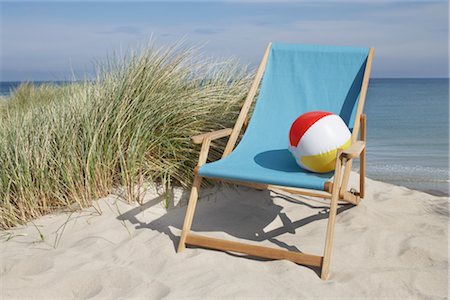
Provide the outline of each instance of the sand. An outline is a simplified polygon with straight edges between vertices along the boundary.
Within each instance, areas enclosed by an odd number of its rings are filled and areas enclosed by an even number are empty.
[[[166,210],[167,198],[151,186],[146,192],[144,206],[128,205],[116,194],[95,202],[102,211],[101,216],[92,208],[75,213],[62,213],[45,216],[23,227],[1,233],[1,298],[108,299],[215,298],[341,298],[446,299],[448,294],[448,199],[367,179],[367,196],[358,207],[340,206],[337,221],[330,279],[322,282],[316,270],[286,261],[265,261],[217,251],[189,248],[180,254],[175,252],[186,207],[187,190],[173,189],[173,201]],[[250,240],[254,243],[322,255],[327,218],[325,201],[225,185],[218,186],[203,190],[194,221],[193,230],[213,236]]]

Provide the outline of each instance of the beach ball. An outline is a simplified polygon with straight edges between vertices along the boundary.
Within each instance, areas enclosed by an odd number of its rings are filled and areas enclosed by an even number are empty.
[[[289,139],[290,143],[289,148],[297,163],[302,168],[313,172],[322,173],[333,171],[335,168],[335,162],[338,148],[347,149],[351,143],[351,134],[347,126],[340,116],[329,112],[319,111],[312,111],[303,114],[296,119],[291,126],[289,134]]]

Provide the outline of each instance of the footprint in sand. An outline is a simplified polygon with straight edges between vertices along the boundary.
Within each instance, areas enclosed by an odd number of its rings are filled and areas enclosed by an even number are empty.
[[[43,273],[53,268],[54,264],[52,260],[44,258],[38,258],[34,257],[26,260],[22,260],[17,262],[10,266],[5,266],[5,273],[9,273],[11,274],[23,276],[35,275]]]
[[[98,281],[89,281],[91,282],[86,282],[78,287],[73,289],[72,288],[72,293],[75,299],[87,299],[92,298],[98,295],[99,295],[103,288],[102,284]]]

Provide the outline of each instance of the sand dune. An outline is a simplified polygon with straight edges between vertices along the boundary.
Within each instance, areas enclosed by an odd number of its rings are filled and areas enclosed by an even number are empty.
[[[174,188],[174,206],[166,211],[164,198],[153,188],[148,188],[143,206],[125,204],[120,197],[112,195],[96,202],[103,212],[101,216],[92,208],[76,213],[63,213],[46,216],[25,227],[3,232],[0,246],[2,259],[0,271],[2,298],[32,298],[79,299],[96,298],[111,299],[124,298],[149,299],[189,297],[194,298],[303,298],[334,297],[345,298],[430,298],[443,299],[448,297],[448,199],[367,179],[367,196],[358,207],[340,206],[337,221],[330,280],[322,281],[315,270],[286,261],[264,261],[216,251],[191,248],[177,255],[176,248],[185,211],[188,191]],[[225,185],[203,190],[194,221],[193,230],[214,236],[248,240],[266,245],[322,255],[327,218],[325,201]]]

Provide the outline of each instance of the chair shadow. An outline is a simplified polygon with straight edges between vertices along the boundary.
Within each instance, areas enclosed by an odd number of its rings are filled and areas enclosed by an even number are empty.
[[[287,195],[274,193],[273,198],[268,190],[258,191],[250,188],[233,186],[224,184],[213,193],[204,197],[198,202],[192,228],[193,232],[223,232],[234,237],[247,240],[260,242],[266,240],[281,248],[291,251],[301,252],[296,246],[287,244],[279,240],[278,236],[288,233],[294,234],[297,229],[310,223],[329,218],[329,207],[325,205],[313,205],[301,200],[291,198]],[[135,229],[150,229],[166,234],[171,240],[176,251],[180,237],[172,233],[171,227],[181,230],[187,206],[179,205],[168,210],[166,214],[153,221],[146,223],[139,220],[138,214],[162,201],[164,197],[160,196],[149,201],[118,216],[117,220],[126,221],[136,225]],[[275,198],[283,199],[314,210],[314,214],[293,222],[282,210],[284,208],[274,203]],[[267,231],[263,230],[277,218],[282,222],[283,226]],[[339,205],[337,213],[350,209],[353,205]],[[245,257],[250,259],[267,260],[250,256],[228,253],[234,256]],[[240,199],[229,199],[225,196],[231,191]],[[308,267],[320,275],[318,268]],[[187,191],[185,191],[183,197],[187,198]],[[219,197],[213,198],[218,193]]]
[[[260,166],[265,168],[279,171],[290,172],[299,172],[303,170],[298,165],[292,155],[288,149],[279,149],[277,150],[273,150],[262,152],[258,154],[254,157],[254,161]]]
[[[301,168],[296,162],[294,158],[288,149],[279,149],[275,150],[271,150],[262,152],[256,155],[254,158],[255,163],[264,168],[279,171],[295,173],[307,173],[317,177],[328,178],[330,177],[330,173],[314,173],[308,170]]]

